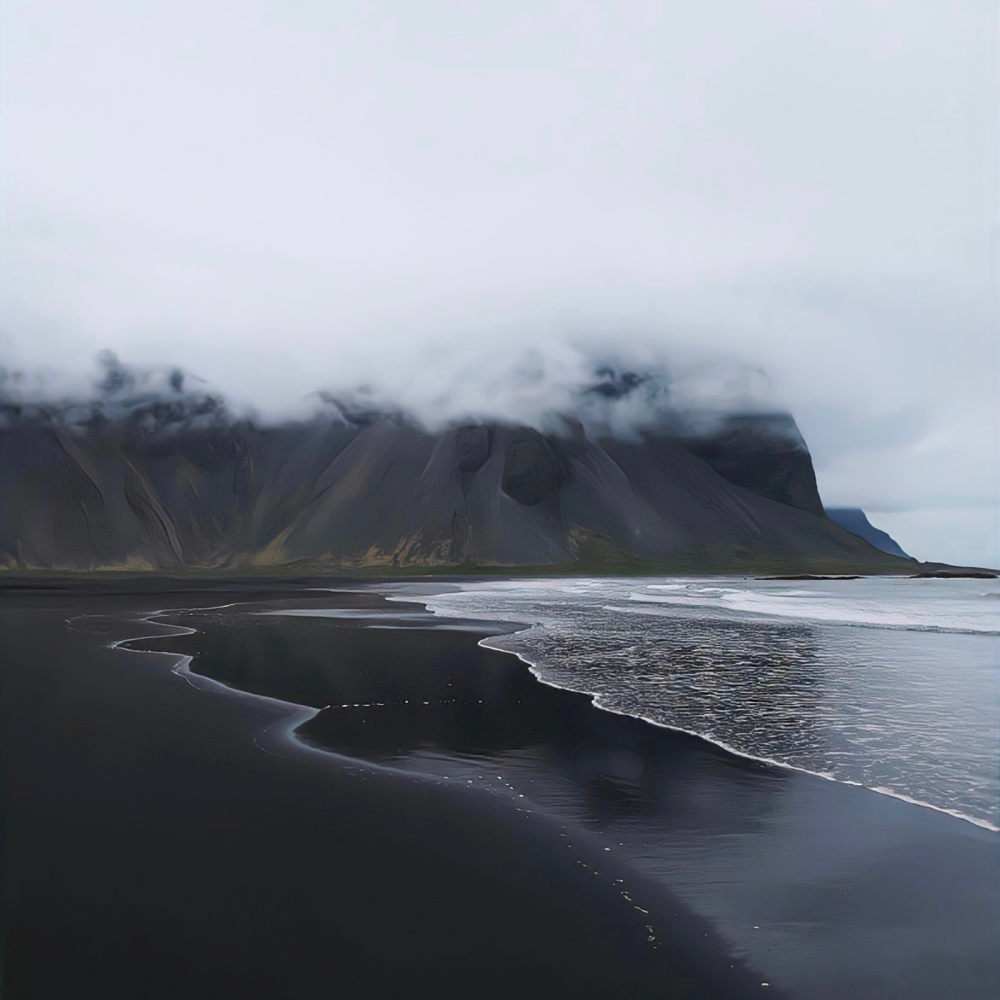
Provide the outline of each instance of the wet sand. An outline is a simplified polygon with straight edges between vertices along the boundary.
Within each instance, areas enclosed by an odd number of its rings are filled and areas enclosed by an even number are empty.
[[[199,690],[169,671],[170,658],[108,648],[109,642],[158,629],[125,620],[157,608],[203,606],[250,598],[253,587],[234,594],[221,588],[172,593],[3,592],[1,625],[10,755],[5,863],[7,898],[4,985],[6,997],[383,997],[640,996],[716,997],[760,995],[759,979],[731,958],[709,925],[683,912],[650,944],[644,916],[614,893],[615,865],[595,877],[579,864],[604,852],[583,837],[570,857],[554,819],[518,812],[492,795],[457,795],[447,783],[415,780],[353,766],[336,757],[287,743],[278,756],[261,749],[253,738],[289,716],[280,705]]]
[[[387,604],[375,595],[327,594],[264,584],[149,593],[3,592],[2,642],[10,710],[10,928],[5,971],[8,996],[322,996],[624,996],[985,997],[996,995],[998,836],[960,821],[865,791],[742,760],[690,737],[595,709],[586,697],[542,686],[516,658],[475,645],[506,626],[436,620],[413,605]],[[238,607],[138,622],[146,611],[230,604]],[[189,675],[170,672],[179,659],[136,650],[169,650],[192,657]],[[156,637],[112,651],[109,642],[140,635]],[[274,699],[237,694],[217,682]]]

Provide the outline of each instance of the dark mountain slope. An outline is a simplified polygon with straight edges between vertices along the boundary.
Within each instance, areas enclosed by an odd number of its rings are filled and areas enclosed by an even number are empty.
[[[873,526],[862,509],[854,508],[832,508],[827,510],[828,517],[846,530],[862,538],[881,551],[888,554],[904,558],[910,558],[896,541],[886,532]]]
[[[464,426],[433,435],[400,418],[374,414],[266,428],[219,419],[168,422],[96,420],[74,425],[35,414],[21,414],[0,432],[0,564],[9,569],[192,568],[304,565],[323,567],[577,564],[589,567],[629,564],[702,571],[774,569],[831,571],[905,572],[912,568],[839,527],[824,515],[808,453],[790,416],[733,418],[698,436],[664,429],[623,440],[567,422],[565,433],[548,436],[526,427]]]
[[[726,418],[716,430],[701,437],[688,437],[685,442],[687,449],[704,460],[725,479],[777,501],[821,514],[823,510],[808,449],[792,417],[787,414],[736,415]]]

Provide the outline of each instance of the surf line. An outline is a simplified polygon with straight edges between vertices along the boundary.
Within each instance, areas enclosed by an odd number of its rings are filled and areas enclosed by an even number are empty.
[[[377,773],[418,783],[467,787],[462,781],[413,769],[406,769],[350,756],[309,742],[299,736],[297,729],[333,705],[312,707],[239,688],[190,670],[193,656],[169,651],[133,648],[131,644],[157,638],[197,634],[196,628],[153,620],[166,615],[222,610],[254,602],[234,602],[224,605],[205,607],[160,609],[129,620],[169,630],[166,634],[133,636],[111,642],[105,648],[139,654],[170,657],[175,660],[170,672],[201,693],[210,693],[269,704],[285,712],[284,717],[251,735],[254,745],[264,753],[277,759],[288,759],[267,749],[259,740],[273,732],[280,742],[293,749],[327,761],[333,760],[350,772],[363,771]],[[472,786],[477,790],[486,791],[497,797],[509,799],[491,784]],[[85,614],[66,619],[66,623],[89,617],[114,617],[109,615]]]
[[[131,644],[159,636],[142,635],[113,641],[105,648],[176,658],[170,671],[201,693],[208,692],[269,703],[287,711],[277,735],[298,751],[320,756],[326,761],[335,760],[350,773],[360,770],[420,784],[457,788],[476,793],[486,793],[511,805],[525,796],[518,795],[514,786],[504,782],[511,791],[510,796],[493,782],[473,783],[471,779],[453,778],[410,769],[405,769],[352,757],[309,743],[298,736],[296,729],[333,705],[316,708],[243,690],[189,670],[194,656],[162,650],[134,649]],[[197,628],[152,620],[165,615],[220,610],[252,602],[234,602],[229,604],[210,607],[162,609],[142,615],[133,621],[169,630],[164,637],[198,634]],[[597,855],[599,848],[608,853],[612,849],[597,841],[585,829],[576,829],[574,836],[587,843],[586,855]],[[624,889],[624,879],[618,878],[614,883],[616,890],[634,911],[648,919],[650,911],[638,905]],[[527,799],[536,810],[542,821],[567,829],[562,817]],[[644,924],[646,939],[655,949],[660,949],[661,941],[650,924]],[[255,746],[269,756],[282,760],[289,759],[265,749],[254,733],[252,737]],[[530,819],[534,810],[515,805],[516,811]],[[580,857],[575,862],[598,877],[599,871],[591,869]],[[261,731],[262,736],[272,731],[273,723]],[[101,615],[80,615],[75,618],[108,617]]]
[[[994,833],[1000,832],[1000,827],[986,820],[970,816],[957,810],[923,801],[881,786],[873,787],[854,780],[836,777],[832,775],[738,749],[714,736],[608,706],[602,702],[600,694],[559,684],[543,676],[541,665],[529,659],[519,652],[496,644],[502,640],[525,635],[542,624],[500,617],[500,620],[522,625],[522,629],[503,635],[489,636],[477,642],[480,647],[514,655],[524,664],[535,679],[551,688],[589,696],[594,707],[607,713],[640,720],[656,727],[694,737],[709,745],[717,747],[736,757],[779,768],[793,771],[831,782],[857,788],[894,799],[916,807],[928,809]],[[435,598],[448,597],[447,593],[432,595],[414,595],[394,593],[386,596],[387,600],[408,603],[422,603],[435,615],[445,618],[454,617],[454,613],[433,604]],[[484,616],[483,621],[497,620],[498,616]]]
[[[637,715],[602,704],[601,696],[588,691],[580,691],[552,682],[541,676],[539,667],[516,651],[507,650],[500,646],[490,644],[491,639],[501,639],[505,636],[483,638],[479,643],[482,647],[503,652],[511,652],[527,665],[530,673],[540,682],[558,690],[563,690],[589,695],[593,706],[600,710],[624,717],[637,719],[659,728],[681,733],[701,740],[707,744],[717,747],[734,756],[771,766],[793,771],[838,784],[846,785],[895,799],[917,807],[929,809],[995,833],[1000,832],[1000,827],[978,818],[969,816],[959,811],[925,802],[880,786],[874,787],[849,779],[838,778],[830,774],[812,770],[783,761],[742,751],[719,739],[694,730],[661,722],[646,715]],[[523,634],[536,626],[529,627],[511,634],[515,636]]]
[[[153,620],[166,615],[224,610],[247,602],[233,602],[225,605],[191,608],[174,608],[160,609],[143,615],[135,622],[151,625],[158,629],[168,630],[165,634],[128,637],[111,642],[107,648],[114,650],[126,650],[132,653],[171,657],[175,660],[170,672],[185,681],[188,685],[202,693],[215,693],[252,699],[257,702],[268,703],[284,711],[287,715],[282,719],[287,731],[283,734],[291,736],[298,727],[315,717],[322,710],[296,703],[239,689],[194,672],[190,668],[194,656],[162,650],[136,649],[131,644],[155,638],[197,634],[198,630],[192,627]],[[270,756],[279,757],[258,742],[257,735],[253,734],[252,738],[255,746]],[[303,741],[295,739],[294,744],[297,748],[319,751]],[[272,727],[268,726],[263,730],[261,735],[268,733]]]

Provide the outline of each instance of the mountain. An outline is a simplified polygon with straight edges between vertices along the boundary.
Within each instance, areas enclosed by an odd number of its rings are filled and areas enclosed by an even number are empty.
[[[887,533],[871,524],[864,511],[858,508],[827,508],[826,512],[828,517],[846,530],[862,538],[881,551],[890,555],[906,558],[910,558],[893,538]]]
[[[270,428],[232,419],[204,399],[196,405],[177,400],[150,399],[124,410],[53,411],[9,406],[0,431],[0,565],[9,570],[186,569],[532,566],[718,571],[907,572],[914,567],[873,547],[825,516],[810,457],[793,419],[786,414],[738,415],[714,420],[699,430],[672,419],[624,434],[566,417],[550,433],[512,424],[467,424],[432,433],[402,415],[335,408],[334,415]],[[599,392],[610,399],[618,390],[613,383]]]

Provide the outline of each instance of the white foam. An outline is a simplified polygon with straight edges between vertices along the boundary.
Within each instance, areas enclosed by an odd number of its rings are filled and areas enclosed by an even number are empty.
[[[672,730],[705,740],[737,756],[831,781],[866,789],[923,808],[928,808],[993,832],[1000,830],[997,825],[981,817],[877,783],[867,783],[817,768],[804,766],[796,761],[750,752],[708,730],[689,727],[656,718],[644,711],[627,710],[608,702],[607,695],[553,678],[549,669],[508,645],[512,640],[543,632],[545,627],[537,623],[514,633],[483,638],[479,645],[513,654],[526,664],[536,679],[552,688],[588,694],[596,708],[616,714],[636,718],[660,728]],[[282,709],[286,719],[282,726],[282,736],[300,748],[322,754],[328,752],[293,738],[295,729],[321,710],[238,689],[190,670],[191,656],[164,651],[131,650],[152,656],[166,656],[175,660],[171,671],[198,690],[217,690],[236,697],[253,699]],[[572,588],[553,586],[551,581],[504,581],[501,587],[491,583],[492,591],[480,592],[478,601],[463,601],[475,585],[447,596],[460,605],[466,617],[472,604],[482,613],[483,597],[500,590],[512,594],[526,591],[544,599],[546,586],[566,595]],[[426,595],[389,594],[387,599],[424,603],[433,614],[451,617],[455,613],[442,594],[429,600]],[[210,608],[163,609],[148,614],[137,620],[148,624],[165,615],[193,611],[221,610],[237,605],[227,604]],[[543,600],[547,615],[581,607],[577,602]],[[154,626],[174,635],[194,635],[197,629],[157,621]],[[490,616],[512,622],[523,621],[523,615],[493,608]],[[132,642],[155,637],[146,635],[114,641],[109,648],[127,648]],[[595,598],[602,597],[602,587],[595,582],[580,590]],[[398,772],[397,768],[372,765],[375,770]],[[986,787],[993,787],[993,780],[988,778]],[[268,752],[254,737],[261,750]],[[357,764],[350,757],[342,760]]]
[[[557,581],[529,580],[463,584],[463,590],[431,598],[399,595],[389,599],[422,601],[435,614],[500,620],[529,626],[515,633],[488,637],[480,645],[517,655],[546,686],[588,694],[597,708],[700,738],[740,757],[875,792],[996,832],[996,744],[997,658],[986,645],[973,647],[974,658],[940,645],[899,646],[896,630],[971,633],[979,640],[995,633],[989,628],[947,628],[941,618],[961,616],[979,593],[964,586],[920,587],[925,581],[835,581],[841,592],[731,579],[712,581],[687,579],[670,581],[604,580],[577,589]],[[825,632],[780,633],[719,631],[712,626],[715,615],[738,624],[748,605],[756,610],[742,621],[788,621],[824,627]],[[626,625],[620,615],[655,615],[663,624],[640,629]],[[687,656],[683,667],[663,673],[657,660],[681,649]],[[948,684],[940,683],[938,651],[957,656],[961,671],[948,664]],[[837,638],[840,624],[870,628],[864,639]],[[745,660],[729,647],[736,639],[750,649]],[[898,607],[909,600],[920,609],[901,614]],[[573,588],[581,591],[577,600],[564,600]],[[769,684],[783,692],[779,699],[769,694]]]
[[[816,590],[729,588],[679,585],[669,594],[629,593],[628,600],[639,604],[668,605],[725,609],[740,613],[828,623],[909,629],[924,631],[945,631],[1000,634],[1000,617],[993,608],[977,607],[969,602],[923,600],[918,603],[904,606],[899,603],[875,607],[869,602],[831,594]],[[662,585],[649,585],[648,590],[663,590]]]
[[[669,724],[643,714],[635,714],[610,706],[602,700],[600,695],[559,684],[546,677],[537,665],[519,653],[494,644],[492,640],[507,637],[494,637],[481,640],[477,645],[498,651],[511,653],[524,663],[539,682],[555,689],[590,695],[592,704],[599,709],[619,716],[638,719],[656,727],[698,738],[735,756],[772,766],[809,775],[828,781],[860,788],[900,800],[916,806],[933,810],[993,832],[1000,832],[1000,827],[985,820],[968,815],[957,810],[932,804],[881,786],[867,786],[860,782],[841,778],[829,773],[810,769],[767,756],[757,755],[741,750],[718,738],[703,732]]]
[[[292,617],[309,617],[339,619],[384,619],[388,617],[396,619],[413,619],[417,620],[428,617],[424,612],[403,612],[388,616],[384,610],[362,609],[316,608],[296,609],[295,607],[275,610],[252,612],[252,614],[259,616]]]

